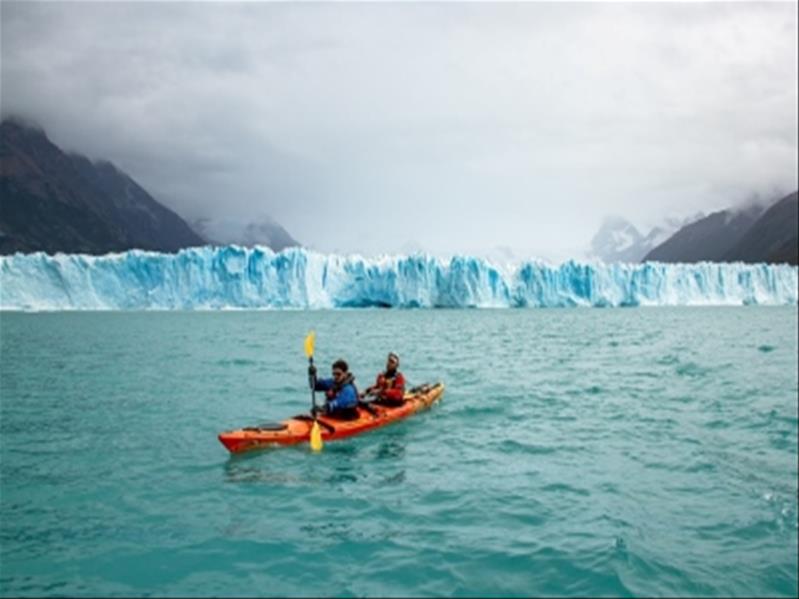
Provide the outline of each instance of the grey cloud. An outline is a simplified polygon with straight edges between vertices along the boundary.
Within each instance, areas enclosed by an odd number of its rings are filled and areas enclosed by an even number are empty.
[[[515,3],[2,3],[2,113],[16,113],[38,120],[57,143],[95,157],[110,158],[173,208],[190,218],[270,214],[297,238],[322,250],[389,252],[420,246],[439,253],[502,247],[564,255],[585,246],[606,214],[622,214],[640,226],[652,226],[666,218],[722,208],[756,194],[790,191],[797,186],[797,20],[795,5],[778,3],[626,4]]]

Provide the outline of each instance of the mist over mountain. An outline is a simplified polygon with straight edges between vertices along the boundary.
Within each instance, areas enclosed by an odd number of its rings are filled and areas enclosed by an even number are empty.
[[[717,211],[701,219],[682,228],[664,242],[650,251],[644,258],[645,261],[676,262],[721,261],[725,255],[741,238],[762,213],[760,207],[751,207],[738,212],[730,210]]]
[[[796,204],[797,193],[795,192],[778,200],[764,203],[759,199],[747,202],[740,206],[715,212],[683,227],[644,257],[644,261],[679,262],[695,262],[702,261],[787,262],[796,263],[796,246],[798,223]]]
[[[217,245],[228,245],[233,244],[250,247],[258,245],[267,246],[276,251],[280,251],[288,247],[293,247],[302,245],[295,239],[278,223],[268,217],[258,217],[251,221],[232,219],[223,219],[201,218],[193,221],[191,226],[211,243]]]
[[[133,179],[108,161],[93,161],[79,154],[62,152],[37,126],[12,118],[0,123],[0,253],[37,251],[100,254],[135,249],[169,252],[210,243],[218,245],[267,246],[276,251],[301,244],[281,225],[261,212],[249,218],[203,217],[195,219],[190,227],[180,216],[157,201]],[[755,197],[741,206],[683,220],[667,219],[644,235],[627,218],[608,216],[592,239],[587,257],[609,262],[635,262],[649,260],[667,262],[728,261],[797,263],[797,196],[796,191],[774,203]],[[533,256],[546,256],[546,251],[523,251],[503,244],[470,253],[497,263],[515,263]],[[404,245],[410,254],[426,250],[421,243],[411,240]],[[580,251],[568,257],[579,259],[586,255]]]
[[[131,177],[107,161],[92,161],[78,153],[67,153],[51,142],[44,131],[36,125],[17,118],[7,118],[0,125],[0,253],[29,252],[102,254],[137,249],[171,252],[212,242],[220,244],[265,245],[276,251],[299,244],[281,225],[264,216],[247,222],[200,220],[198,229],[193,229],[177,214],[157,201]]]
[[[702,217],[701,213],[696,216],[681,220],[673,218],[665,219],[662,224],[654,227],[645,236],[628,220],[620,216],[615,215],[606,217],[591,241],[588,257],[609,263],[616,262],[639,262],[654,248],[666,240],[676,231],[687,223]]]
[[[799,194],[795,192],[785,197],[766,210],[724,257],[724,261],[761,262],[799,264]]]
[[[734,198],[779,187],[787,193],[797,188],[796,2],[591,2],[362,2],[9,2],[2,2],[2,115],[19,114],[38,120],[56,144],[118,165],[186,221],[235,217],[258,224],[263,213],[276,219],[296,239],[325,253],[398,253],[406,241],[416,240],[438,255],[506,245],[523,256],[545,254],[556,261],[586,251],[604,216],[617,213],[634,224],[644,238],[664,215],[724,210]]]
[[[206,243],[178,215],[153,199],[136,181],[109,162],[93,162],[81,155],[65,153],[48,139],[44,131],[20,120],[6,119],[0,126],[0,253],[29,252],[33,251],[100,254],[137,248],[141,249],[171,252]]]
[[[640,245],[644,238],[635,226],[627,220],[618,216],[611,216],[604,219],[599,229],[590,242],[591,255],[607,262],[637,262],[646,251],[641,249]]]

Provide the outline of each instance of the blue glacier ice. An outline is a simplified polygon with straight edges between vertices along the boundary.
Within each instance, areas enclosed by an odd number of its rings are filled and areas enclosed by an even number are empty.
[[[797,305],[799,270],[796,266],[734,263],[662,264],[614,264],[566,262],[557,266],[535,261],[499,266],[478,258],[459,255],[447,260],[423,254],[370,258],[322,254],[295,247],[276,253],[267,248],[217,247],[208,246],[167,254],[137,250],[100,256],[31,253],[0,257],[0,310],[58,310],[221,309],[254,308],[277,309],[384,307],[522,307],[680,305]]]

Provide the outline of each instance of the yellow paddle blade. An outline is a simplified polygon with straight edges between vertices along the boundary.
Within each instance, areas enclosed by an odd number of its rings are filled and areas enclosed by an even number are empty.
[[[320,427],[315,420],[311,430],[310,439],[310,446],[313,452],[319,452],[322,450],[323,444]]]
[[[306,336],[304,345],[305,353],[308,358],[312,358],[314,353],[315,335],[315,331],[310,331],[308,335]]]

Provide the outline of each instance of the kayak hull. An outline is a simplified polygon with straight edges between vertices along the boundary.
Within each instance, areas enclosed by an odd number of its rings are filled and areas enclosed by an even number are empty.
[[[323,441],[331,441],[348,437],[379,428],[403,420],[419,411],[427,409],[442,398],[445,387],[441,382],[430,385],[423,385],[405,393],[405,403],[398,407],[389,407],[375,404],[361,405],[357,408],[358,418],[350,420],[343,420],[321,415],[317,417],[320,427]],[[250,427],[223,432],[218,435],[219,441],[232,453],[236,454],[254,450],[309,442],[313,419],[307,415],[300,415],[272,425]]]

